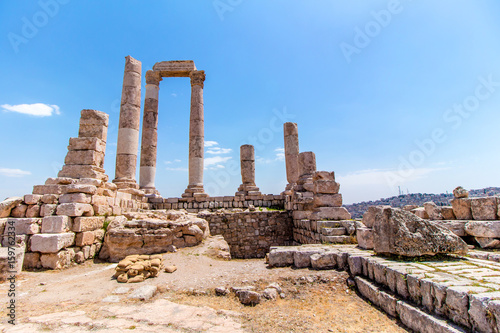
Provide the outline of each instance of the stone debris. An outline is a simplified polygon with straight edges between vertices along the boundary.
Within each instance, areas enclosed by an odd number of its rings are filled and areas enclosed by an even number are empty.
[[[141,282],[148,278],[158,276],[163,267],[163,257],[160,253],[156,255],[131,255],[120,261],[115,269],[115,273],[113,276],[119,283],[134,283]]]
[[[390,208],[386,208],[382,212],[377,214],[373,230],[374,252],[381,254],[391,254],[412,257],[427,255],[434,255],[440,253],[454,253],[463,255],[467,253],[467,245],[461,238],[457,236],[448,229],[434,222],[422,219],[413,214],[403,210]]]
[[[261,295],[258,293],[253,291],[247,290],[240,290],[236,292],[236,295],[241,303],[245,305],[254,306],[260,303],[261,299]]]
[[[11,213],[12,209],[23,202],[23,198],[17,197],[10,197],[1,202],[0,203],[0,218],[2,218],[9,217]]]
[[[153,285],[145,285],[140,287],[133,291],[134,292],[127,297],[130,299],[135,299],[143,301],[148,300],[154,296],[154,295],[157,291],[157,286]]]
[[[166,266],[164,270],[167,273],[172,273],[176,271],[177,269],[177,267],[173,265],[169,266]]]
[[[469,192],[462,187],[463,186],[458,186],[453,190],[453,194],[455,198],[468,198],[469,196]]]

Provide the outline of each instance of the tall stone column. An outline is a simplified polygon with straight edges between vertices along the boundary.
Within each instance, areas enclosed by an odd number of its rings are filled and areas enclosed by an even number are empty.
[[[286,173],[288,184],[285,190],[290,190],[293,186],[293,184],[297,183],[299,176],[299,149],[298,130],[297,123],[288,122],[284,124],[284,145],[285,153]]]
[[[254,145],[242,145],[240,148],[240,157],[241,169],[242,183],[239,187],[235,195],[252,196],[260,196],[261,193],[255,183],[255,168]]]
[[[195,70],[190,75],[192,88],[191,93],[190,127],[189,132],[189,184],[182,197],[207,197],[208,195],[204,193],[203,182],[204,160],[204,116],[203,91],[205,76],[205,72]]]
[[[120,112],[116,158],[115,178],[112,182],[117,184],[118,188],[138,188],[136,180],[136,174],[137,158],[139,138],[141,85],[141,62],[127,55],[125,65]]]
[[[141,147],[140,170],[140,188],[145,190],[145,193],[152,194],[150,193],[159,194],[154,185],[156,169],[157,149],[157,135],[158,113],[158,103],[159,83],[162,79],[160,72],[150,70],[146,72],[146,92],[144,108]]]

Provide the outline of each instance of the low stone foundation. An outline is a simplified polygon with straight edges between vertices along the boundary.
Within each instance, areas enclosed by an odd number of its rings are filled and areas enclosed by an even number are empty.
[[[209,224],[211,235],[222,235],[229,245],[232,258],[263,258],[269,250],[271,246],[283,246],[292,244],[292,220],[289,212],[285,211],[258,211],[250,212],[216,212],[212,213],[206,212],[199,213],[198,217],[205,219]]]

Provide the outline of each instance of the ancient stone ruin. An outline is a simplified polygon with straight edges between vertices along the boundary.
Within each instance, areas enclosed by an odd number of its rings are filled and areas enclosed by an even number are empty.
[[[280,194],[262,194],[255,181],[255,154],[253,145],[242,145],[240,149],[241,183],[233,195],[212,197],[205,193],[203,181],[204,145],[204,114],[203,93],[205,72],[197,69],[193,61],[160,61],[147,71],[142,130],[140,128],[142,63],[128,55],[125,65],[117,142],[115,176],[111,183],[103,167],[107,140],[108,114],[94,110],[82,110],[77,137],[70,138],[64,165],[56,177],[47,179],[44,185],[34,185],[32,193],[0,201],[0,231],[3,235],[0,259],[3,280],[8,270],[60,269],[96,258],[110,262],[120,262],[114,276],[122,282],[139,282],[158,275],[163,265],[161,254],[197,245],[215,234],[228,244],[231,253],[223,258],[265,258],[271,267],[292,266],[300,268],[347,270],[359,292],[390,315],[398,318],[407,326],[419,332],[461,332],[465,329],[481,332],[498,332],[500,325],[500,263],[500,255],[488,252],[468,251],[474,242],[484,249],[500,247],[500,201],[498,197],[469,198],[466,189],[456,188],[451,206],[438,206],[430,201],[422,207],[405,207],[401,210],[382,206],[369,207],[362,220],[354,220],[343,205],[340,187],[333,171],[317,171],[314,151],[300,152],[298,126],[294,123],[283,124],[287,185]],[[189,176],[186,190],[177,197],[164,198],[155,185],[157,149],[158,101],[159,84],[163,77],[189,77],[191,81],[191,102],[189,136]],[[452,261],[429,260],[429,256],[444,255]],[[8,262],[14,250],[17,265],[11,268]],[[135,178],[139,161],[139,183]],[[421,262],[405,260],[418,257]]]

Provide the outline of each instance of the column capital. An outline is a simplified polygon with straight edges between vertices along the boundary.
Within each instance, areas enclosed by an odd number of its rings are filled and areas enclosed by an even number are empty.
[[[202,87],[203,89],[204,85],[205,75],[205,72],[202,70],[198,71],[192,71],[190,75],[191,81],[191,86],[198,85]]]
[[[159,84],[159,83],[162,79],[160,72],[151,70],[148,70],[146,73],[146,84],[160,85]]]

